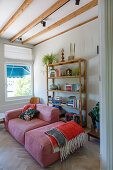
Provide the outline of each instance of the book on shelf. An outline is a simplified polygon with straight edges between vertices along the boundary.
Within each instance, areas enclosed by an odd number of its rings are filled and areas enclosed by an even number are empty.
[[[64,84],[64,90],[67,91],[79,92],[79,84]],[[82,83],[81,86],[82,88]]]
[[[79,106],[80,100],[75,97],[77,96],[70,96],[65,100],[67,101],[63,101],[63,100],[62,96],[58,96],[54,97],[49,96],[48,98],[48,102],[54,104],[56,104],[64,106],[68,106],[73,108],[77,108],[78,110]]]
[[[60,70],[56,69],[51,69],[50,72],[50,77],[60,77],[61,75],[60,74]]]
[[[78,100],[75,96],[71,96],[69,97],[68,98],[68,102],[67,100],[68,106],[70,106],[75,108],[79,108],[79,98]]]

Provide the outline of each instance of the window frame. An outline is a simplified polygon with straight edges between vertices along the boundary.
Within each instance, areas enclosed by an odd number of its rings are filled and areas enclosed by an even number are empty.
[[[34,84],[33,69],[33,64],[28,62],[21,62],[23,63],[17,62],[12,62],[14,61],[10,62],[12,61],[8,62],[6,61],[4,65],[5,80],[5,101],[12,101],[16,100],[29,99],[33,96],[34,90]],[[13,65],[26,66],[30,66],[31,68],[31,91],[32,91],[31,95],[23,96],[8,97],[7,94],[7,65],[10,65],[8,64]]]

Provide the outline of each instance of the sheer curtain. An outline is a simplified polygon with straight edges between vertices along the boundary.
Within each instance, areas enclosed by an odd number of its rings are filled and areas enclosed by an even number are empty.
[[[104,170],[113,170],[113,0],[99,0],[99,8],[100,28],[100,91],[101,111],[100,122],[101,128],[100,149],[101,161],[101,169]]]

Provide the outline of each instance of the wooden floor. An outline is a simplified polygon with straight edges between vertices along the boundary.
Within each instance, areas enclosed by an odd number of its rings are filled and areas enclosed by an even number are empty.
[[[44,169],[40,167],[40,166],[32,157],[24,148],[24,147],[17,142],[4,128],[1,124],[0,126],[0,170],[40,170]],[[56,162],[47,168],[45,169],[48,170],[91,170],[98,170],[100,169],[99,152],[99,144],[97,141],[91,142],[89,142],[87,141],[84,147],[80,148],[79,150],[75,151],[75,153],[68,157],[69,158],[62,162],[60,162],[60,160]]]

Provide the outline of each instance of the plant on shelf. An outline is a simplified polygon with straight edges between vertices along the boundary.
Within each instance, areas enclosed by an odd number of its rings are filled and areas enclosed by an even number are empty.
[[[50,55],[48,54],[43,57],[42,60],[43,65],[47,65],[46,66],[49,64],[53,64],[52,63],[57,61],[55,55],[51,53]]]

